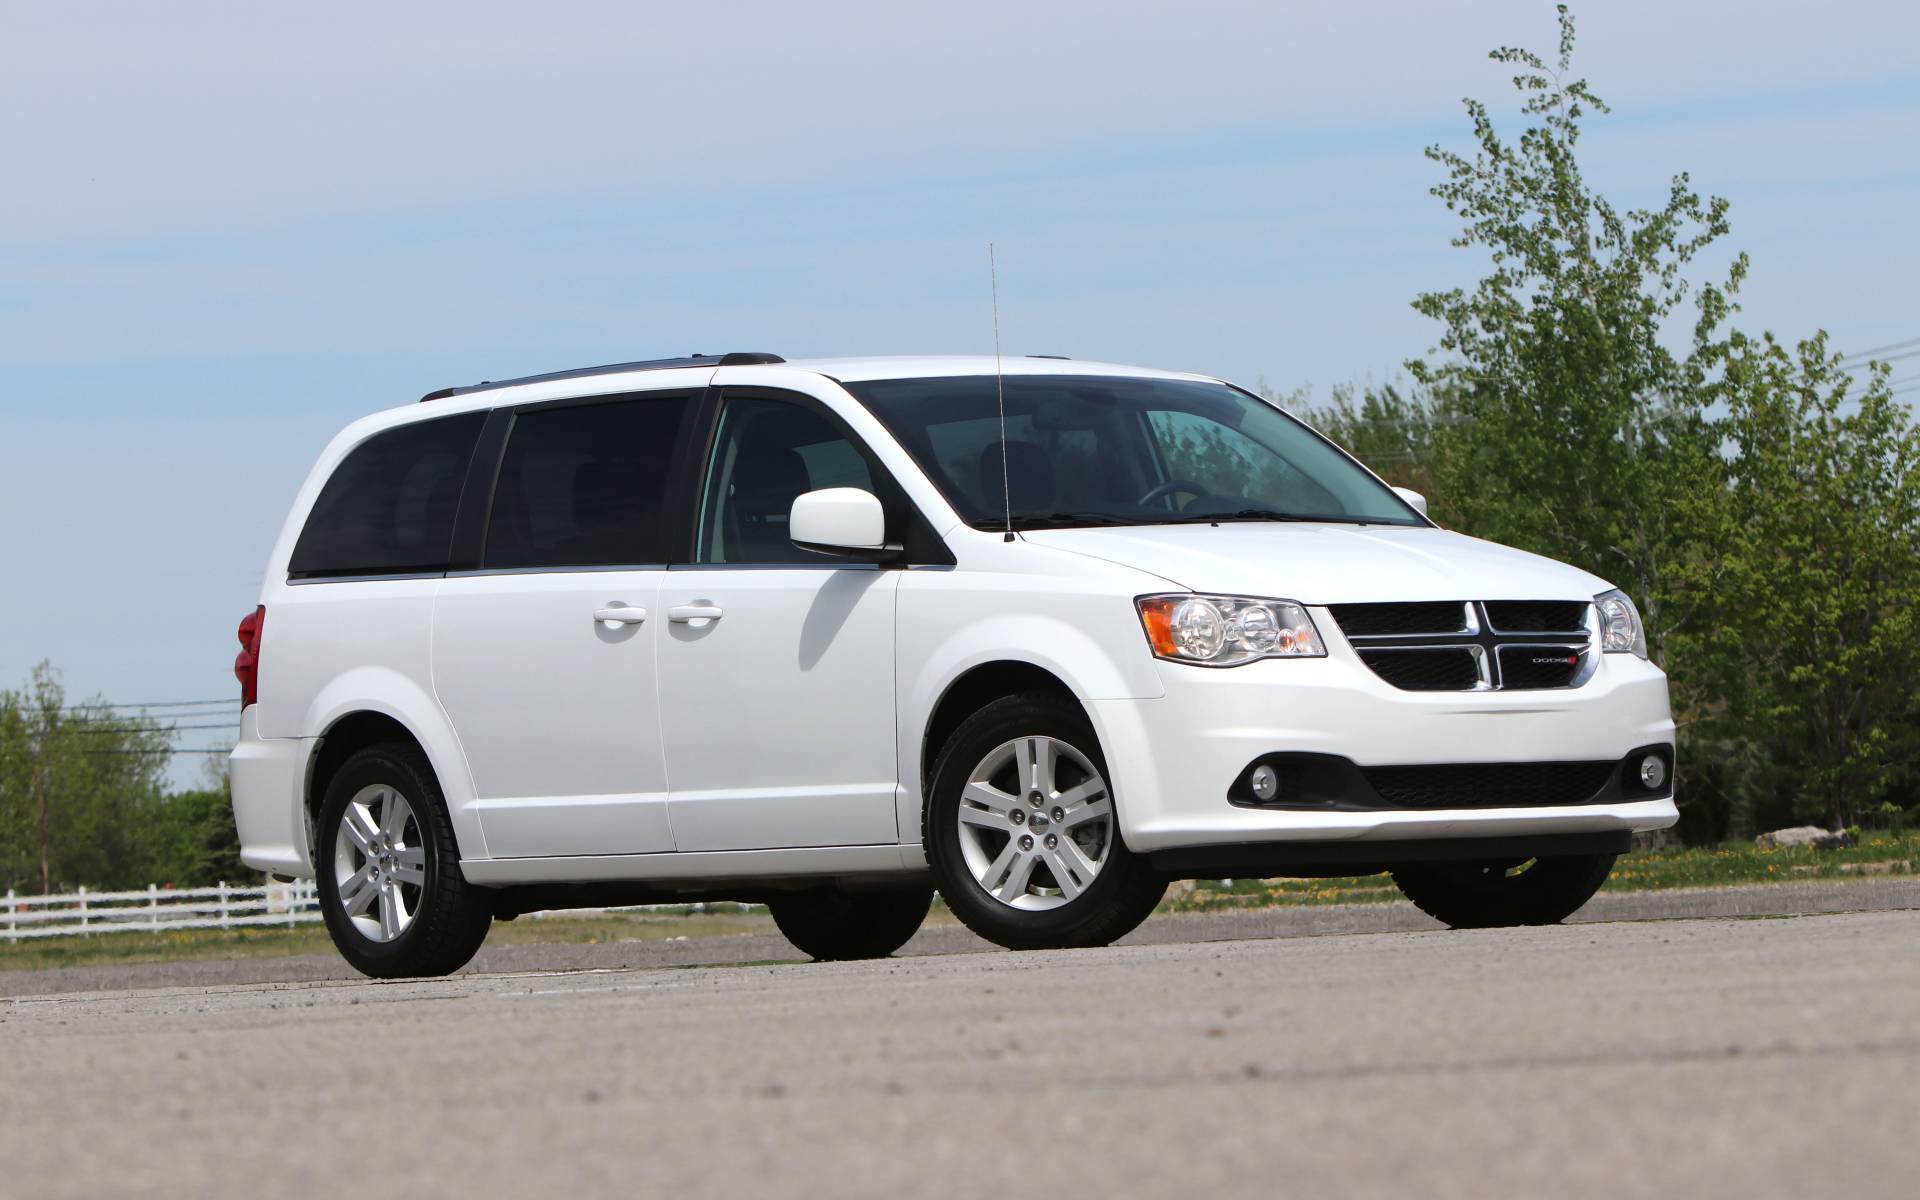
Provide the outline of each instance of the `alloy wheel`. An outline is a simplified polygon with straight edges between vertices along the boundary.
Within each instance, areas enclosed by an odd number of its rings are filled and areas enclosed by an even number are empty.
[[[1105,866],[1115,834],[1113,802],[1106,782],[1085,755],[1063,740],[1045,736],[1029,736],[1002,743],[983,758],[970,773],[958,806],[959,844],[966,866],[984,891],[1007,906],[1025,911],[1045,911],[1071,902],[1087,890]]]
[[[335,836],[334,871],[342,910],[358,932],[372,942],[385,943],[401,937],[417,916],[426,884],[426,854],[421,827],[409,801],[391,786],[375,785],[360,789],[344,807]]]

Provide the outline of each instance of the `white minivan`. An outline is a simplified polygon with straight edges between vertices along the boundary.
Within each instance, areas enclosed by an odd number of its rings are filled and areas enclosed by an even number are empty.
[[[1258,396],[1213,378],[1038,357],[815,360],[740,353],[625,364],[447,390],[351,424],[320,455],[273,550],[258,608],[241,624],[242,737],[231,761],[243,860],[278,877],[315,877],[329,930],[346,960],[370,976],[446,974],[470,960],[494,919],[554,908],[725,898],[763,902],[798,949],[821,959],[883,956],[911,938],[938,890],[960,921],[1003,947],[1105,945],[1143,921],[1175,878],[1390,874],[1415,904],[1452,926],[1558,922],[1591,898],[1634,833],[1673,824],[1674,731],[1666,689],[1630,598],[1583,570],[1437,528],[1418,495],[1390,487],[1314,430]]]

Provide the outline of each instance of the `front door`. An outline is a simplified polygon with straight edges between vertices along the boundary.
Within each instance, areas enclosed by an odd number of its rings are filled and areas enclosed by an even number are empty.
[[[659,638],[661,717],[671,789],[669,809],[679,851],[699,851],[880,844],[897,842],[893,632],[898,572],[833,560],[795,547],[786,534],[791,501],[806,491],[847,485],[874,491],[876,466],[817,406],[803,399],[729,393],[721,397],[717,427],[701,487],[693,563],[668,569],[662,583]]]
[[[656,689],[658,598],[668,556],[668,477],[682,427],[696,402],[685,393],[533,406],[515,413],[494,486],[480,570],[447,577],[436,600],[432,649],[434,685],[470,764],[487,852],[495,858],[646,853],[673,850]]]

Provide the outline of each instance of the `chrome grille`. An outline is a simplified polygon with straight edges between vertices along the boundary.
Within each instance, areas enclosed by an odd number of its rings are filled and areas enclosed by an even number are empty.
[[[1591,675],[1593,631],[1589,627],[1591,606],[1586,602],[1541,600],[1346,604],[1330,606],[1331,614],[1363,662],[1388,684],[1405,691],[1539,690],[1578,687]]]

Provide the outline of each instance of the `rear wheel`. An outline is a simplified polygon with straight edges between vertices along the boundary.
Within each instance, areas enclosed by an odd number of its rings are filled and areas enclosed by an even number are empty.
[[[446,975],[465,965],[483,942],[491,923],[491,906],[484,892],[469,885],[460,870],[458,850],[435,776],[417,749],[403,744],[383,744],[360,750],[346,760],[328,784],[320,809],[316,855],[317,890],[325,922],[341,955],[360,972],[376,978]]]
[[[937,885],[956,916],[977,934],[1010,949],[1035,949],[1106,945],[1140,925],[1164,894],[1167,880],[1124,846],[1101,750],[1079,706],[1045,692],[1002,698],[974,714],[955,731],[937,760],[924,816],[923,838]]]
[[[1602,887],[1617,857],[1614,853],[1514,860],[1409,864],[1393,870],[1392,877],[1403,894],[1423,911],[1455,929],[1556,924],[1580,909]]]
[[[910,940],[918,930],[930,908],[933,892],[929,887],[876,890],[816,889],[775,896],[768,901],[769,911],[782,934],[802,952],[821,962],[887,957]]]

